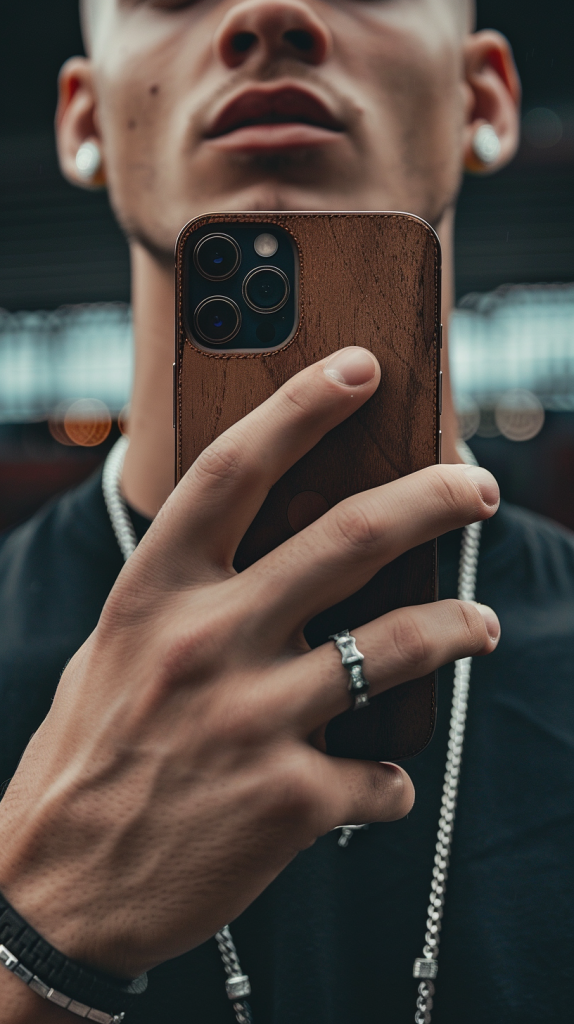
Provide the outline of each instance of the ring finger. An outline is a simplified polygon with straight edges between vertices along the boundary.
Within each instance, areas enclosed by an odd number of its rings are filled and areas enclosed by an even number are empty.
[[[496,615],[491,608],[472,602],[446,600],[431,604],[398,609],[354,631],[358,649],[364,656],[363,668],[373,696],[406,681],[419,678],[458,658],[489,654],[496,648],[500,635],[500,626]],[[288,707],[299,732],[306,735],[353,705],[348,691],[349,675],[333,642],[329,642],[317,649],[296,657],[284,686],[290,693],[274,688],[274,696],[282,708]],[[309,685],[301,685],[302,677]]]

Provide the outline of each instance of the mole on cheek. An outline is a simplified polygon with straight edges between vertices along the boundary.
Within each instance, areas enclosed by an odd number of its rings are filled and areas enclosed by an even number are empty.
[[[137,121],[134,119],[130,119],[128,122],[128,129],[130,130],[134,130],[137,126]]]
[[[157,95],[159,92],[160,87],[156,84],[150,86],[149,92],[153,95]]]

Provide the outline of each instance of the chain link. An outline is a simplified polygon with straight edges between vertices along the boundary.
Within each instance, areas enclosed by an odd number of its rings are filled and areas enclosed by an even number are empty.
[[[226,924],[215,936],[221,958],[228,977],[237,977],[243,974],[235,945],[229,928]],[[245,1000],[233,1001],[233,1009],[235,1013],[237,1024],[253,1024],[252,1012],[249,1004]]]
[[[415,1024],[430,1024],[431,1020],[431,1012],[433,1005],[434,986],[431,980],[420,983],[418,988],[417,1011],[415,1014]]]
[[[215,936],[221,958],[223,962],[226,973],[230,976],[238,976],[242,974],[241,968],[236,948],[228,925],[223,927]]]
[[[110,521],[125,562],[132,555],[137,546],[137,537],[126,505],[120,492],[120,482],[126,453],[129,446],[129,440],[128,436],[122,436],[111,449],[105,461],[102,479],[102,487],[104,498]]]
[[[455,665],[452,705],[444,782],[428,907],[423,957],[415,960],[414,977],[436,977],[442,919],[443,915],[460,775],[467,712],[472,659],[468,657],[457,661]],[[482,523],[475,523],[466,527],[463,532],[459,572],[458,595],[459,600],[471,601],[475,598],[477,572]],[[419,985],[416,1005],[415,1024],[430,1024],[435,989],[432,981],[424,980]]]

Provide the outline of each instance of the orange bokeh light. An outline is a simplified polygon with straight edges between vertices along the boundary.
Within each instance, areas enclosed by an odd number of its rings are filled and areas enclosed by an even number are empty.
[[[109,435],[112,424],[112,417],[105,403],[97,399],[86,399],[75,400],[68,408],[64,416],[63,425],[65,433],[71,442],[79,446],[90,447],[100,445]]]

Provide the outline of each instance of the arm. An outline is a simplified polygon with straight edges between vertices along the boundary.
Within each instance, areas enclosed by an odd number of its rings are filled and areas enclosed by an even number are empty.
[[[3,1024],[73,1024],[74,1017],[67,1012],[41,999],[33,992],[27,989],[21,981],[5,970],[0,970],[0,1019]]]
[[[405,770],[393,765],[329,758],[308,739],[348,706],[347,677],[333,643],[309,652],[301,633],[307,620],[360,587],[383,565],[407,549],[454,528],[492,515],[498,504],[497,486],[487,471],[461,466],[434,467],[343,502],[239,576],[231,568],[236,547],[272,484],[323,435],[370,397],[379,381],[372,357],[359,350],[350,385],[325,372],[325,361],[303,371],[203,453],[171,496],[114,586],[95,631],[68,665],[48,716],[31,741],[0,807],[0,888],[23,916],[61,952],[107,972],[130,978],[205,941],[244,910],[297,853],[338,824],[398,819],[412,807],[413,789]],[[490,652],[496,645],[499,627],[494,613],[471,604],[448,601],[393,612],[355,631],[366,658],[373,693],[423,675],[454,658]],[[48,1009],[8,975],[0,985],[14,992],[12,1016],[2,1016],[3,1024],[72,1020],[68,1014]]]

